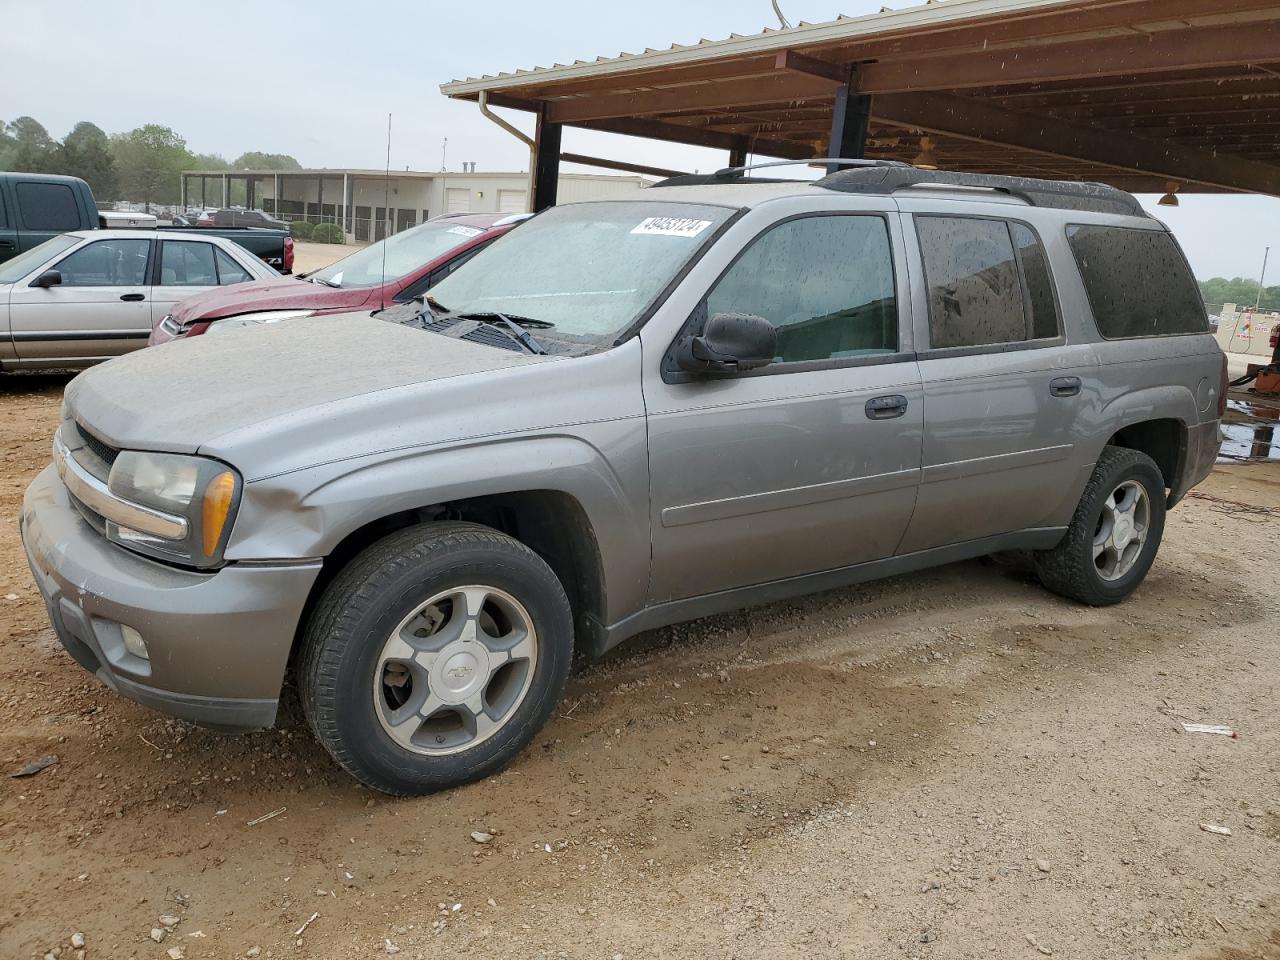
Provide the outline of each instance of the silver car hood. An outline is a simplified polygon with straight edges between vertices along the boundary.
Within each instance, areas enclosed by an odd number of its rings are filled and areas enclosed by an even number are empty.
[[[291,423],[311,423],[342,414],[355,398],[427,385],[437,381],[546,362],[552,358],[524,354],[444,336],[379,320],[364,312],[294,320],[169,343],[122,356],[88,370],[76,377],[65,391],[69,413],[101,439],[119,448],[194,453],[220,437],[270,425],[285,433]]]

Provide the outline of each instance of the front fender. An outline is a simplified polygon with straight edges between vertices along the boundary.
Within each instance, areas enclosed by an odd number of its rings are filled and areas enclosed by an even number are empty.
[[[458,499],[544,489],[569,495],[579,503],[592,526],[600,553],[610,623],[642,606],[649,576],[648,497],[643,416],[585,425],[570,433],[517,436],[403,450],[314,467],[247,483],[226,559],[242,561],[324,557],[348,535],[384,517]]]

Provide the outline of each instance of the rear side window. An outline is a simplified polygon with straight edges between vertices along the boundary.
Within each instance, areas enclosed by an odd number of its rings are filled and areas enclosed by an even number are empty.
[[[216,252],[220,285],[232,285],[247,281],[252,279],[251,275],[237,263],[223,250],[217,248]]]
[[[1101,335],[1107,339],[1118,339],[1203,333],[1209,329],[1201,294],[1173,237],[1165,231],[1094,225],[1070,225],[1066,234],[1085,286],[1091,309]]]
[[[1023,224],[994,219],[922,216],[915,218],[929,292],[930,347],[937,349],[999,345],[1056,337],[1060,333],[1056,305],[1044,252],[1034,232]]]
[[[218,280],[214,265],[213,246],[204,242],[166,240],[163,245],[161,259],[160,284],[164,286],[217,286]]]
[[[23,226],[27,229],[65,231],[82,227],[80,215],[73,190],[65,184],[43,183],[20,183],[15,184],[17,200]]]
[[[885,220],[877,215],[809,216],[780,223],[758,238],[716,284],[705,302],[708,317],[717,313],[742,313],[761,316],[777,329],[777,362],[822,361],[896,352],[898,345],[898,319],[891,249]]]

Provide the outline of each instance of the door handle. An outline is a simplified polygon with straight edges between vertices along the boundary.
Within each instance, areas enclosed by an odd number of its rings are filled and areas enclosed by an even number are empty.
[[[139,302],[145,300],[145,294],[139,293],[130,293],[122,295],[119,300],[129,302]]]
[[[867,418],[875,420],[880,420],[896,418],[905,414],[908,404],[907,397],[899,395],[889,395],[870,399],[866,402],[865,411]]]
[[[1054,397],[1070,397],[1078,395],[1081,391],[1082,381],[1078,376],[1054,377],[1050,382],[1050,394]]]
[[[0,249],[15,249],[15,242],[11,240],[5,239],[0,239]]]

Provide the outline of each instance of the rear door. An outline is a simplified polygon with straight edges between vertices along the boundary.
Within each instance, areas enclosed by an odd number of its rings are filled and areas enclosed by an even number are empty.
[[[218,275],[214,244],[198,240],[165,240],[160,241],[158,268],[150,298],[152,323],[158,323],[170,312],[176,303],[218,286]]]
[[[15,179],[10,181],[11,196],[16,210],[11,215],[16,222],[18,231],[17,242],[20,250],[30,249],[59,234],[95,225],[85,223],[88,214],[82,210],[76,191],[67,183]]]
[[[61,284],[45,288],[30,285],[30,278],[12,286],[10,297],[11,331],[19,358],[24,362],[71,361],[105,359],[146,345],[151,326],[150,288],[147,279],[152,243],[151,239],[112,237],[88,241],[48,267],[61,273]]]
[[[161,322],[174,308],[177,303],[218,286],[229,286],[253,280],[253,276],[246,267],[217,244],[208,241],[191,239],[175,240],[164,239],[156,260],[157,269],[151,293],[151,312],[153,325]]]
[[[1078,488],[1080,405],[1096,395],[1096,356],[1089,345],[1066,343],[1049,263],[1040,233],[1020,206],[1001,216],[1006,205],[982,205],[992,214],[938,214],[939,203],[902,200],[912,267],[918,353],[924,389],[924,440],[921,483],[916,509],[900,551],[906,553],[1051,525]]]
[[[894,269],[902,250],[897,214],[875,209],[875,201],[847,200],[848,212],[796,215],[766,226],[723,273],[693,313],[685,331],[697,331],[707,315],[747,312],[768,319],[778,331],[777,357],[768,367],[730,378],[681,380],[662,356],[669,344],[646,343],[645,401],[648,413],[653,539],[651,602],[662,602],[843,567],[893,555],[911,517],[919,476],[923,409],[920,376],[911,345],[910,307],[904,271]]]

